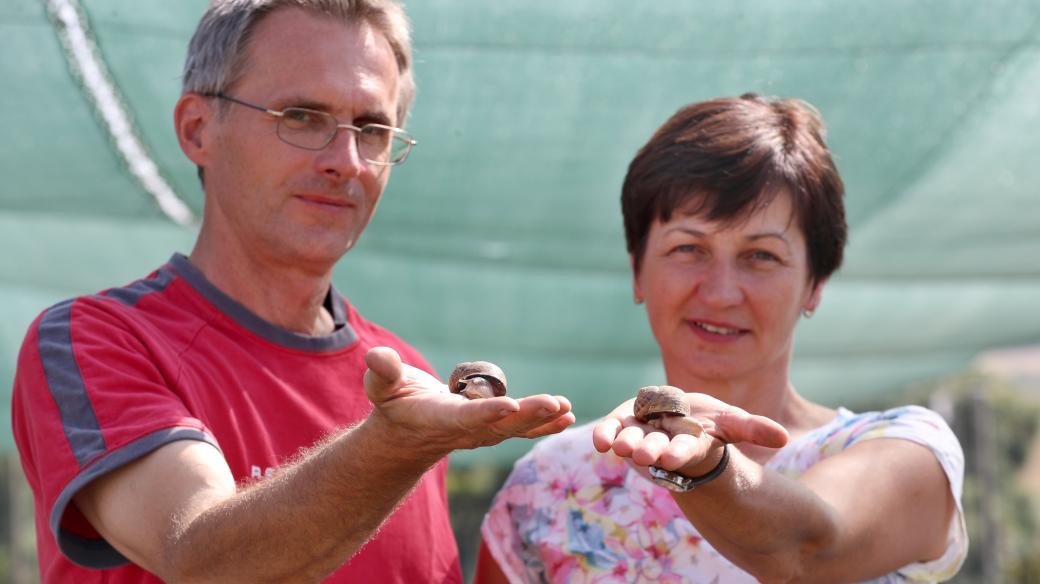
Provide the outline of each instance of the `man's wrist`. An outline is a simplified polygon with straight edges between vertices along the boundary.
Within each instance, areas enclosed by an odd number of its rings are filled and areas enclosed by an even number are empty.
[[[372,447],[371,452],[387,462],[406,470],[420,468],[427,469],[449,454],[451,451],[417,438],[415,434],[388,419],[377,410],[375,410],[353,430],[364,434],[363,440]]]

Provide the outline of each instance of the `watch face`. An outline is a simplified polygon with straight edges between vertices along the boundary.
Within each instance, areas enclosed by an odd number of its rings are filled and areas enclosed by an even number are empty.
[[[689,485],[690,479],[678,473],[664,470],[650,465],[648,469],[655,484],[676,492],[686,492],[690,490]]]
[[[682,486],[673,481],[666,478],[656,478],[656,477],[652,479],[654,483],[667,489],[676,492],[683,492],[687,489],[682,488]]]

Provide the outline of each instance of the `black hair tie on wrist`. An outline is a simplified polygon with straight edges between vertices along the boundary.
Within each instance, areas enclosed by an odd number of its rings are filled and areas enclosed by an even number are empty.
[[[724,444],[722,457],[715,467],[706,474],[696,477],[688,477],[679,473],[662,469],[651,465],[648,469],[654,483],[676,492],[688,492],[713,480],[722,474],[728,465],[729,453],[728,444]]]

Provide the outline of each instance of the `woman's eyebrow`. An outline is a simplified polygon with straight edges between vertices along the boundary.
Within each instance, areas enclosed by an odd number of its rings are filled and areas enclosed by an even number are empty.
[[[683,233],[699,237],[705,237],[705,233],[699,230],[693,228],[682,226],[674,226],[665,230],[665,234],[676,232]]]
[[[790,243],[787,237],[782,232],[763,232],[761,233],[752,234],[746,238],[750,241],[756,241],[761,239],[772,238],[778,239],[788,247],[790,247]]]

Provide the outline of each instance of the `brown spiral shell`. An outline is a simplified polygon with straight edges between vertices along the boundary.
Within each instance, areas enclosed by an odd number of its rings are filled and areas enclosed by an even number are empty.
[[[691,413],[689,407],[685,400],[685,392],[678,388],[666,385],[660,386],[649,386],[641,388],[638,393],[634,405],[634,415],[641,423],[647,423],[651,420],[663,416],[687,416]]]
[[[448,386],[451,392],[460,394],[470,399],[477,399],[507,395],[507,381],[503,370],[493,363],[483,361],[463,362],[456,365],[449,378]]]

